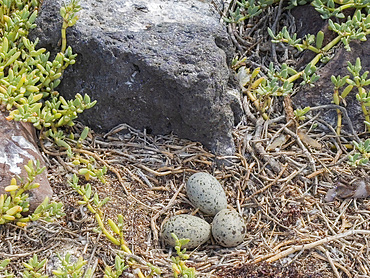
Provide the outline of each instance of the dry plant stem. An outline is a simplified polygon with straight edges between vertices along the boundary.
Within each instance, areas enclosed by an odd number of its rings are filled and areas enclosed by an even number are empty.
[[[358,136],[355,130],[354,129],[352,122],[349,117],[346,109],[345,108],[338,105],[332,104],[328,104],[330,105],[324,105],[313,107],[310,108],[310,111],[320,110],[329,109],[339,109],[343,115],[352,134],[356,141],[359,142],[361,141]]]
[[[246,96],[244,96],[243,101],[243,108],[247,118],[248,119],[255,125],[256,125],[257,121],[257,119],[253,113],[251,112],[248,103],[249,105],[248,97]]]
[[[251,195],[246,198],[245,201],[247,201],[249,200],[255,196],[263,192],[269,188],[277,182],[281,177],[287,168],[288,164],[286,164],[282,166],[282,169],[276,178],[271,182],[264,187],[258,190]]]
[[[156,226],[156,221],[161,214],[163,214],[170,209],[173,205],[178,195],[183,188],[184,187],[184,183],[182,183],[178,190],[175,193],[170,200],[166,207],[165,207],[160,211],[155,214],[151,219],[151,226],[153,234],[154,240],[156,242],[158,242],[159,237],[158,236],[158,232]]]
[[[91,253],[88,263],[86,267],[87,270],[91,264],[92,261],[94,257],[96,251],[98,247],[99,246],[95,244]],[[99,242],[101,235],[101,233],[99,233],[96,241]]]
[[[341,152],[339,156],[344,152],[346,152],[346,150],[343,146],[339,136],[337,134],[334,128],[329,124],[325,121],[321,119],[317,119],[317,121],[324,125],[330,130],[332,131],[333,135],[334,137],[335,135],[335,140],[334,145],[335,143],[338,150],[338,153]],[[333,161],[338,161],[339,157],[335,157],[337,158]],[[319,112],[315,117],[320,114]]]
[[[42,248],[35,250],[31,252],[18,254],[14,254],[0,253],[0,256],[4,258],[17,258],[30,256],[37,253],[47,250],[52,249],[61,244],[58,242],[52,246],[46,246]]]
[[[284,98],[284,108],[286,113],[286,117],[287,127],[291,127],[292,126],[296,127],[297,126],[297,122],[295,120],[294,111],[292,101],[289,95],[285,97]]]
[[[311,125],[316,121],[318,121],[320,116],[321,116],[321,113],[320,112],[318,113],[312,117],[307,117],[309,120],[304,123],[303,123],[298,127],[301,129],[307,126]],[[293,111],[293,115],[294,117],[294,113]],[[334,134],[335,135],[336,135],[335,131]],[[293,107],[292,108],[293,110]]]
[[[274,251],[276,251],[282,247],[287,245],[292,244],[296,242],[296,240],[286,240],[288,241],[284,241],[280,243],[274,247],[273,248]],[[311,241],[311,239],[301,239],[300,242]],[[265,257],[266,260],[269,257]]]
[[[286,185],[287,184],[291,181],[291,180],[297,176],[305,170],[307,166],[305,165],[303,166],[299,169],[294,171],[287,177],[281,180],[282,181],[284,181]]]
[[[91,274],[92,276],[90,277],[95,277],[94,274],[97,268],[99,261],[99,259],[95,259],[95,261],[92,267],[91,268]],[[85,273],[85,276],[88,269],[88,266]]]
[[[291,125],[292,123],[292,121],[288,121],[285,125],[278,130],[270,139],[271,144],[273,141],[274,143],[274,141],[279,135],[280,134],[281,134],[284,129],[285,128]]]
[[[273,11],[268,11],[268,13],[262,17],[259,21],[250,28],[246,30],[245,36],[250,37],[251,37],[254,32],[261,27],[264,23],[268,21],[269,17],[274,16],[272,15]]]
[[[277,215],[271,214],[271,212],[263,210],[264,209],[259,210],[264,214],[266,218],[272,221],[277,225],[285,229],[286,230],[290,230],[290,227],[288,227],[280,223],[280,219],[279,219],[275,216]],[[254,201],[258,204],[257,200]],[[263,206],[259,204],[260,208],[261,207]]]
[[[297,142],[301,148],[303,152],[308,159],[310,164],[311,170],[314,172],[316,172],[316,168],[314,159],[313,158],[308,150],[304,145],[298,136],[288,128],[285,128],[284,131],[293,137]],[[317,188],[318,182],[317,176],[314,176],[315,180],[314,181],[314,194],[318,193],[317,192]]]
[[[232,27],[232,24],[228,24],[228,32],[230,35],[230,37],[233,42],[237,48],[240,53],[243,53],[244,51],[242,47],[240,45],[235,37],[234,32],[235,28]]]
[[[306,178],[310,179],[322,174],[326,172],[327,172],[329,171],[325,168],[323,168],[319,170],[315,170],[317,171],[310,173],[312,174],[307,175]]]
[[[340,264],[334,261],[333,262],[334,266],[340,269],[346,274],[348,278],[352,278],[352,275],[349,270]],[[313,256],[322,260],[327,261],[328,261],[328,258],[323,256],[319,254],[314,252],[315,253],[312,253]],[[321,246],[318,247],[314,248],[322,252],[324,251],[320,248]],[[340,275],[339,277],[341,277]]]
[[[75,152],[83,153],[91,156],[103,163],[108,169],[114,173],[117,177],[127,196],[128,196],[133,199],[138,203],[147,208],[152,210],[153,208],[147,205],[136,198],[128,191],[121,176],[118,171],[107,163],[96,154],[92,152],[81,149],[77,149],[73,148],[72,151]]]
[[[263,146],[261,142],[255,142],[257,143],[252,143],[258,155],[260,155],[265,162],[269,164],[275,173],[278,174],[281,172],[281,167],[278,161],[276,160],[272,157],[268,155]],[[253,140],[253,141],[257,141],[261,139],[261,136],[264,122],[265,121],[261,118],[257,120],[257,121],[255,133]]]
[[[272,256],[272,257],[266,260],[266,262],[270,263],[283,258],[292,254],[298,251],[305,250],[309,250],[316,247],[321,245],[327,243],[346,237],[357,234],[361,234],[370,235],[370,230],[352,230],[350,231],[332,236],[327,237],[309,244],[293,246],[284,251]]]
[[[107,138],[107,137],[115,134],[123,130],[127,129],[131,131],[132,130],[133,130],[129,125],[125,124],[121,124],[119,125],[118,125],[114,127],[108,132],[105,134],[104,134],[103,138]],[[140,131],[134,130],[137,132],[138,132]]]
[[[325,254],[328,260],[330,265],[333,270],[334,273],[337,278],[341,278],[341,277],[333,261],[330,256],[330,254],[328,250],[327,251],[326,249]]]
[[[330,265],[333,270],[334,273],[337,278],[341,278],[341,277],[337,269],[338,265],[337,267],[338,264],[335,264],[335,263],[330,256],[330,252],[328,250],[321,246],[316,247],[317,250],[319,250],[324,253]]]
[[[139,165],[137,166],[157,176],[166,176],[172,174],[182,173],[184,171],[180,168],[176,169],[170,171],[160,172],[153,170],[148,167],[147,167],[144,165]]]
[[[274,32],[272,33],[276,33],[276,28],[278,23],[280,19],[282,9],[282,5],[284,1],[282,0],[280,0],[279,3],[276,18],[275,16],[275,20],[271,28],[271,30]],[[272,45],[271,44],[272,53],[271,51],[272,57],[273,59],[276,64],[279,64],[279,62],[277,58],[276,49],[276,45],[275,43],[271,43]]]

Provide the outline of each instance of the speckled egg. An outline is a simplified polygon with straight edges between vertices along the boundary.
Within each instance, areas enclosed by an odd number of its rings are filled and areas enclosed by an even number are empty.
[[[161,236],[165,243],[174,247],[175,245],[175,241],[170,234],[174,232],[179,239],[186,238],[191,239],[186,245],[182,246],[188,248],[194,248],[204,243],[210,239],[211,235],[211,225],[204,220],[198,217],[186,214],[182,214],[171,217],[168,221],[167,220],[164,224],[161,231]]]
[[[186,190],[188,197],[194,206],[198,208],[203,212],[210,215],[214,216],[221,210],[227,208],[227,200],[225,192],[220,184],[216,178],[209,174],[202,172],[198,172],[200,173],[193,174],[188,180],[186,184]]]
[[[246,228],[244,220],[238,213],[237,211],[228,209],[224,209],[217,213],[213,220],[212,225],[212,234],[217,243],[225,247],[234,247],[242,243],[246,232]]]

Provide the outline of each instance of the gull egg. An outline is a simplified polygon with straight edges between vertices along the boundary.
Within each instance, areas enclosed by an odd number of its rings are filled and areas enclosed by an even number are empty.
[[[219,211],[227,207],[227,200],[225,192],[220,184],[216,178],[209,174],[202,172],[198,172],[200,173],[193,174],[188,180],[186,184],[186,189],[187,195],[193,205],[198,208],[203,212],[207,214],[212,216],[216,215]]]
[[[212,234],[217,243],[224,247],[234,247],[242,243],[244,239],[246,231],[246,228],[244,220],[238,213],[236,210],[224,209],[217,213],[213,220],[212,225]]]
[[[194,248],[204,243],[210,239],[211,235],[211,227],[209,223],[202,219],[198,217],[190,215],[185,214],[181,214],[172,217],[167,221],[163,225],[161,232],[161,236],[165,243],[169,245],[174,247],[176,243],[170,233],[174,233],[179,239],[189,238],[189,242],[182,247],[189,248]]]

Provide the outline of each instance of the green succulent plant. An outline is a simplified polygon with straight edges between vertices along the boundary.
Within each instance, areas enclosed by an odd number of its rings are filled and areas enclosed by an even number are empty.
[[[196,277],[196,273],[195,268],[189,268],[186,264],[186,260],[188,260],[190,256],[186,253],[186,248],[182,249],[182,246],[189,242],[189,239],[180,239],[173,233],[171,233],[171,235],[174,239],[176,243],[175,244],[175,248],[177,255],[177,257],[171,257],[172,263],[172,267],[173,273],[175,278],[192,278]]]
[[[92,277],[92,271],[89,267],[87,270],[85,266],[88,262],[81,257],[79,257],[76,261],[69,252],[64,257],[57,255],[60,261],[61,266],[54,270],[52,270],[53,276],[51,277],[64,278],[79,278],[81,277],[88,278]],[[50,276],[46,272],[46,267],[48,260],[46,259],[39,261],[37,254],[35,254],[26,262],[22,262],[24,269],[20,271],[21,277],[26,278],[47,278]],[[7,260],[0,261],[0,273],[1,277],[10,278],[14,277],[14,274],[7,271],[4,269],[10,264],[10,259],[5,259]]]
[[[45,274],[44,275],[45,270],[46,262],[47,264],[47,259],[42,259],[44,260],[40,261],[39,262],[37,254],[34,254],[32,258],[30,258],[28,262],[23,262],[23,265],[25,269],[22,274],[23,277],[26,278],[46,278],[49,276]]]
[[[331,59],[333,50],[336,45],[342,44],[347,51],[351,51],[350,42],[354,40],[365,41],[370,32],[369,0],[347,1],[315,0],[310,2],[324,19],[328,19],[329,29],[335,33],[336,37],[324,45],[324,34],[321,30],[315,35],[308,34],[303,38],[298,38],[296,34],[290,34],[287,27],[283,27],[281,31],[276,34],[269,28],[268,31],[273,43],[285,43],[295,48],[300,52],[306,50],[312,51],[316,55],[306,66],[303,70],[298,71],[286,64],[275,65],[271,62],[265,75],[261,75],[259,67],[252,71],[243,66],[243,58],[233,60],[233,68],[238,70],[237,76],[244,92],[266,121],[269,117],[269,111],[274,98],[278,97],[289,98],[297,86],[307,84],[311,86],[320,78],[316,73],[316,67],[319,62],[326,63]],[[364,123],[367,133],[370,129],[370,97],[368,71],[361,73],[361,62],[358,57],[354,66],[349,62],[347,68],[353,77],[332,76],[331,79],[334,85],[333,102],[337,105],[345,105],[345,98],[353,89],[357,89],[356,98],[360,105],[365,119]],[[226,21],[233,24],[242,22],[253,16],[254,12],[244,17],[248,12],[247,6],[251,8],[251,3],[245,1],[241,2],[236,1],[237,8],[234,13],[230,13],[232,19]],[[368,141],[358,142],[353,147],[359,152],[350,157],[350,164],[355,165],[364,165],[368,160],[361,147]],[[297,121],[303,121],[311,108],[307,108],[294,110],[294,116]],[[350,8],[355,10],[352,16],[348,16],[347,20],[337,23],[330,17],[344,18],[343,11]],[[337,109],[338,118],[337,127],[337,134],[340,134],[342,126],[342,110]],[[286,8],[293,7],[290,2]],[[301,3],[295,2],[293,6]],[[300,84],[295,84],[298,80]]]
[[[86,207],[95,217],[98,227],[95,232],[101,233],[111,242],[115,245],[119,247],[125,254],[131,255],[132,253],[126,243],[124,236],[124,219],[122,214],[117,215],[117,222],[116,222],[109,218],[105,221],[103,213],[101,209],[109,200],[108,196],[102,200],[99,197],[97,193],[93,193],[93,189],[89,183],[85,185],[79,185],[79,179],[77,175],[73,175],[73,178],[67,183],[83,198],[78,203]],[[128,267],[132,266],[136,261],[131,257],[128,261]],[[153,265],[147,264],[154,272],[161,272],[158,268],[151,266]],[[139,278],[143,278],[145,277],[141,271],[137,268],[137,274]],[[123,270],[127,268],[120,264],[120,268],[115,267],[117,272],[121,268]],[[106,270],[113,275],[113,271]]]
[[[50,53],[44,48],[37,48],[38,40],[32,41],[27,38],[29,31],[36,27],[35,22],[38,11],[39,1],[6,0],[2,2],[0,12],[2,16],[0,20],[1,33],[0,44],[0,105],[10,112],[7,119],[32,123],[38,129],[43,130],[42,136],[54,138],[57,145],[63,138],[63,132],[60,128],[64,126],[72,126],[79,113],[94,106],[97,101],[92,101],[88,95],[82,96],[77,93],[74,100],[65,100],[55,89],[60,83],[64,70],[70,65],[74,64],[77,55],[72,53],[72,48],[66,44],[66,29],[74,25],[78,18],[77,13],[80,9],[79,2],[74,0],[62,7],[60,12],[63,19],[63,24],[61,28],[62,36],[62,44],[61,51],[50,61]]]
[[[27,225],[28,222],[42,219],[46,221],[51,221],[55,218],[60,217],[64,215],[63,208],[63,204],[60,202],[50,202],[48,197],[29,215],[25,216],[21,214],[29,211],[28,191],[35,188],[39,187],[39,183],[34,183],[35,178],[44,171],[45,167],[41,168],[38,160],[35,166],[31,159],[28,164],[24,166],[27,173],[27,179],[23,179],[19,178],[21,184],[17,185],[17,180],[13,178],[9,186],[5,187],[6,194],[0,194],[0,225],[10,222],[13,222],[22,227]]]

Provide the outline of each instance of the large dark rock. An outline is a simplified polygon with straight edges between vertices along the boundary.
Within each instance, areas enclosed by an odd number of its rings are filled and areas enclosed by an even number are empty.
[[[298,6],[292,9],[291,13],[295,20],[296,29],[296,33],[298,38],[303,38],[307,35],[311,34],[316,35],[320,31],[324,31],[324,38],[323,45],[325,45],[335,38],[335,33],[328,29],[328,20],[323,20],[320,15],[320,13],[316,11],[314,7],[310,5],[301,5],[303,6]],[[300,70],[303,66],[303,70],[307,64],[315,57],[316,53],[311,51],[307,50],[299,59],[297,67]]]
[[[347,69],[347,61],[355,64],[357,56],[361,59],[362,65],[362,69],[361,74],[366,71],[370,71],[370,61],[369,57],[370,49],[370,43],[368,39],[367,41],[363,42],[354,41],[350,43],[351,51],[347,51],[342,45],[339,49],[334,50],[333,58],[326,64],[321,67],[316,73],[321,77],[316,83],[314,87],[305,86],[299,90],[293,98],[293,102],[297,107],[315,106],[331,104],[333,100],[333,92],[334,86],[330,79],[332,75],[336,76],[340,75],[342,77],[348,75],[352,78],[352,76]],[[328,29],[328,21],[320,18],[319,13],[309,6],[301,6],[292,11],[293,16],[295,16],[296,22],[298,28],[297,32],[301,38],[308,33],[315,34],[321,29],[325,34],[324,45],[336,37],[335,33]],[[364,116],[359,103],[356,99],[357,89],[353,89],[351,93],[345,99],[346,105],[345,107],[354,127],[357,132],[363,132],[365,127],[364,122]],[[335,128],[337,125],[337,112],[334,110],[326,110],[321,117]],[[314,56],[311,51],[306,51],[301,58],[300,64],[303,68],[308,64]],[[344,118],[343,123],[345,129],[348,124]],[[315,32],[310,31],[311,27]],[[345,89],[344,85],[341,90]],[[350,10],[346,15],[349,15]]]
[[[76,93],[88,94],[98,102],[94,108],[84,112],[80,117],[83,122],[98,131],[107,131],[119,124],[126,123],[140,129],[144,128],[155,134],[166,134],[172,132],[181,137],[201,142],[212,151],[225,154],[233,151],[233,145],[231,133],[234,123],[239,120],[241,112],[240,105],[235,105],[235,96],[227,92],[229,73],[227,62],[232,56],[229,40],[225,27],[220,23],[220,17],[214,6],[205,1],[187,0],[180,1],[160,0],[149,1],[117,0],[105,1],[88,0],[81,1],[82,9],[78,23],[67,32],[67,41],[78,55],[76,64],[68,68],[64,75],[64,80],[58,88],[61,94],[70,98]],[[54,52],[59,51],[50,47],[58,44],[60,37],[61,20],[59,14],[60,0],[44,0],[36,27],[31,36],[40,38],[40,45]]]
[[[365,71],[370,70],[370,61],[368,58],[370,51],[370,44],[369,40],[364,42],[354,42],[350,43],[352,51],[348,52],[343,48],[339,49],[335,54],[334,58],[316,72],[320,77],[319,81],[316,82],[314,87],[310,87],[306,86],[299,91],[293,99],[294,104],[301,107],[310,106],[312,107],[320,105],[331,104],[333,100],[333,90],[334,86],[330,79],[332,75],[338,76],[339,75],[343,77],[347,75],[351,76],[347,69],[347,61],[355,64],[357,56],[361,58],[362,66],[362,73]],[[359,103],[356,99],[357,89],[353,89],[351,93],[346,98],[346,109],[354,127],[357,132],[363,132],[365,126],[364,121],[365,119]],[[337,125],[337,114],[335,110],[330,110],[325,112],[324,110],[323,119],[334,127]],[[348,124],[344,118],[343,122],[344,128]],[[341,89],[343,90],[345,86]]]
[[[24,179],[27,179],[27,173],[23,167],[29,162],[27,161],[32,160],[36,163],[36,159],[40,161],[41,166],[46,166],[37,146],[34,127],[30,124],[21,122],[7,121],[4,114],[0,111],[0,194],[6,193],[4,188],[10,184],[11,179],[17,175]],[[39,187],[28,192],[29,195],[30,211],[33,211],[47,197],[51,198],[52,194],[52,190],[47,178],[47,172],[45,169],[41,174],[37,176],[34,182],[40,183]]]

